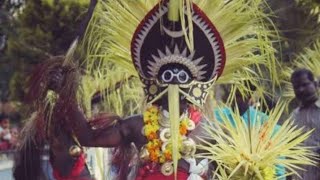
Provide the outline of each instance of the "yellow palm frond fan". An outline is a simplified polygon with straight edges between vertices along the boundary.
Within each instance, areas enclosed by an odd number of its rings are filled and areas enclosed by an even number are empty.
[[[253,120],[247,120],[253,122],[250,126],[244,121],[239,112],[233,113],[231,119],[223,113],[222,107],[219,113],[222,119],[222,122],[215,121],[216,126],[206,126],[206,129],[212,138],[216,140],[216,145],[204,140],[204,144],[198,147],[206,152],[198,155],[199,157],[206,158],[216,162],[218,166],[215,173],[215,177],[219,179],[263,180],[281,178],[285,177],[276,177],[275,170],[280,166],[286,168],[286,175],[297,174],[296,170],[300,170],[302,165],[316,165],[316,156],[312,151],[310,147],[306,147],[301,143],[309,137],[312,131],[305,133],[302,127],[297,127],[291,119],[287,119],[281,126],[277,125],[285,107],[283,103],[278,103],[267,119],[263,119],[263,117],[256,114]]]

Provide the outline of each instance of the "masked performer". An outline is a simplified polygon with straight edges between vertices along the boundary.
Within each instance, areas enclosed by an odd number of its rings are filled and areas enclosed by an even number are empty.
[[[79,74],[78,67],[73,62],[67,62],[65,56],[57,56],[50,59],[36,68],[29,80],[28,86],[27,102],[33,111],[35,110],[34,116],[26,123],[21,135],[21,142],[16,157],[13,175],[16,180],[38,180],[47,179],[66,180],[70,180],[74,179],[81,180],[88,180],[93,179],[86,165],[84,153],[79,143],[73,134],[70,126],[66,125],[62,119],[66,116],[64,109],[71,103],[77,103],[75,100],[79,79]],[[93,12],[95,6],[98,1],[92,0],[86,17],[82,23],[77,34],[78,38],[82,38]],[[50,166],[43,164],[42,155],[47,143],[49,146]],[[53,169],[51,173],[51,165]]]
[[[127,155],[131,153],[132,142],[139,151],[140,166],[135,179],[171,179],[175,176],[179,179],[198,179],[205,178],[206,160],[195,160],[194,155],[196,150],[195,145],[199,143],[198,138],[203,135],[201,122],[204,118],[203,109],[208,92],[214,81],[221,74],[225,64],[226,54],[224,47],[228,48],[230,63],[235,66],[229,66],[225,79],[229,78],[233,82],[237,81],[235,77],[247,78],[250,70],[245,73],[231,74],[235,72],[245,71],[246,67],[235,63],[242,62],[247,66],[264,62],[258,54],[266,55],[270,48],[268,42],[261,40],[266,38],[267,31],[260,30],[263,26],[257,24],[261,21],[253,18],[261,12],[257,11],[258,1],[249,4],[245,1],[193,1],[188,0],[178,1],[174,0],[152,1],[109,1],[101,4],[100,8],[106,7],[106,11],[97,13],[104,17],[96,20],[89,39],[93,44],[92,49],[98,53],[107,54],[107,59],[118,65],[130,66],[132,61],[144,86],[146,107],[142,116],[138,115],[119,120],[99,134],[92,131],[76,106],[71,106],[66,119],[71,126],[73,121],[78,121],[74,131],[81,145],[90,146],[119,147],[118,155],[119,179],[127,179],[127,171],[130,160]],[[269,47],[258,53],[252,53],[259,48]],[[226,40],[228,46],[224,46],[222,39]],[[105,28],[101,27],[101,22],[105,22]],[[108,32],[99,34],[103,30]],[[223,39],[219,32],[223,32]],[[251,31],[242,31],[249,28]],[[205,11],[200,10],[200,5]],[[90,63],[95,65],[100,63]]]
[[[120,60],[129,59],[126,55],[131,54],[134,65],[144,86],[147,105],[142,115],[131,116],[123,120],[102,116],[98,120],[104,120],[108,123],[113,121],[112,126],[108,126],[102,132],[91,128],[77,104],[74,100],[69,100],[61,111],[62,116],[58,116],[74,133],[79,144],[83,146],[104,147],[118,147],[119,180],[127,179],[128,175],[127,171],[133,143],[139,151],[139,169],[134,179],[181,179],[198,179],[205,178],[208,165],[206,160],[195,159],[196,145],[203,132],[201,122],[204,118],[202,108],[205,102],[209,90],[216,79],[221,74],[224,67],[226,58],[225,47],[221,37],[212,20],[213,15],[209,13],[208,17],[197,5],[201,6],[209,12],[216,10],[220,12],[216,17],[224,15],[223,11],[228,9],[231,14],[229,19],[225,19],[226,23],[230,23],[230,27],[220,25],[220,29],[225,29],[225,37],[229,35],[227,40],[230,60],[242,60],[246,56],[246,65],[256,63],[257,58],[251,50],[267,44],[263,41],[257,41],[252,32],[256,33],[256,29],[252,28],[249,34],[239,30],[238,26],[245,30],[245,25],[257,23],[252,16],[247,16],[243,7],[247,7],[245,1],[232,2],[204,1],[198,1],[194,3],[190,1],[162,0],[164,1],[106,1],[109,8],[106,13],[116,12],[118,16],[111,16],[106,19],[111,21],[106,24],[119,23],[123,26],[106,28],[112,33],[102,36],[109,40],[107,50],[111,59],[119,60],[119,64],[126,64]],[[95,33],[91,33],[94,41],[103,40]],[[246,49],[240,48],[237,54],[236,50],[241,43],[246,44]],[[117,46],[128,43],[128,39],[132,39],[131,45],[123,47]],[[231,23],[239,18],[237,28]],[[120,36],[118,40],[109,38],[116,34]],[[244,21],[243,17],[250,17],[249,22]],[[59,79],[65,79],[66,74],[62,74]],[[249,14],[257,14],[254,8]],[[113,50],[119,50],[124,52],[118,53]],[[154,8],[149,9],[151,3]],[[60,95],[63,91],[56,91]],[[96,28],[103,31],[105,28]],[[240,70],[245,68],[238,66]],[[146,9],[151,11],[145,13]]]
[[[120,159],[119,179],[127,179],[127,168],[129,159],[125,157],[132,148],[131,143],[135,145],[139,151],[140,167],[135,179],[154,179],[169,178],[186,179],[190,178],[195,179],[206,178],[206,172],[208,165],[206,160],[197,161],[194,157],[196,151],[197,135],[197,129],[201,128],[200,122],[203,117],[199,108],[203,106],[209,90],[217,78],[222,72],[225,62],[225,54],[223,42],[215,27],[205,14],[193,3],[188,6],[191,20],[182,22],[189,23],[187,29],[193,29],[195,42],[186,41],[186,27],[180,23],[181,19],[170,18],[169,1],[163,1],[154,7],[137,28],[132,40],[132,55],[133,61],[144,85],[147,105],[143,116],[139,115],[129,117],[122,121],[117,121],[111,126],[102,131],[97,132],[90,127],[76,103],[70,103],[63,110],[64,120],[73,130],[79,143],[83,146],[121,147],[119,151]]]

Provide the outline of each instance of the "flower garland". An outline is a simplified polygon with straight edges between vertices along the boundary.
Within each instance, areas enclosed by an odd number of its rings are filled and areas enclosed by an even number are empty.
[[[149,141],[146,146],[149,156],[149,160],[152,162],[159,163],[163,163],[168,161],[172,161],[172,155],[171,144],[166,144],[166,142],[163,142],[159,136],[160,129],[159,120],[161,117],[159,109],[157,106],[151,106],[146,109],[146,110],[143,115],[144,123],[145,123],[144,130],[144,134],[148,140]],[[179,136],[180,141],[179,142],[179,148],[183,147],[182,146],[182,139],[186,136],[188,132],[189,127],[188,129],[190,119],[186,117],[180,121]]]

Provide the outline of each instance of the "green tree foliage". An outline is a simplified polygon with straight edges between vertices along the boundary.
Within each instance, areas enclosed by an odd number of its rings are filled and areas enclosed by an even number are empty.
[[[12,33],[8,41],[8,48],[7,52],[9,57],[12,59],[21,59],[30,63],[37,63],[48,56],[61,54],[65,53],[74,38],[79,22],[87,7],[75,0],[64,1],[36,0],[29,0],[25,5],[24,9],[17,16],[15,26],[15,32]]]
[[[12,31],[13,27],[12,19],[13,19],[14,12],[20,8],[23,0],[17,0],[13,1],[9,0],[0,0],[0,100],[8,94],[7,85],[10,78],[9,77],[12,71],[10,71],[10,67],[7,66],[9,65],[2,62],[5,58],[5,50],[7,46],[7,40],[8,34]]]
[[[90,1],[88,0],[26,0],[22,7],[15,11],[12,15],[10,21],[12,25],[3,31],[8,32],[6,49],[0,57],[0,69],[10,69],[10,72],[6,75],[10,76],[10,85],[9,89],[11,98],[17,100],[22,99],[24,90],[22,90],[25,79],[22,80],[21,77],[26,77],[26,74],[30,72],[35,65],[51,56],[63,54],[65,53],[73,40],[75,38],[77,29]]]
[[[275,24],[279,31],[279,34],[281,38],[280,45],[277,49],[279,50],[279,59],[286,63],[291,63],[295,60],[295,55],[301,53],[305,48],[310,46],[314,43],[316,39],[320,38],[320,24],[318,20],[319,16],[319,11],[320,3],[315,0],[268,0],[268,4],[269,4],[274,14],[272,20]]]

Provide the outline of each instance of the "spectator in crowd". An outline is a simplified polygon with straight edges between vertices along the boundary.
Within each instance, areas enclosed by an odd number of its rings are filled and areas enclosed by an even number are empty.
[[[316,153],[320,154],[320,101],[318,97],[317,90],[317,82],[316,82],[313,74],[310,70],[304,69],[298,69],[293,72],[291,76],[291,80],[296,98],[300,101],[300,105],[293,111],[292,116],[296,124],[301,127],[304,127],[304,130],[307,131],[314,129],[314,131],[309,138],[305,141],[305,145],[314,147]],[[307,171],[298,171],[303,180],[316,180],[320,179],[320,160],[318,166],[308,166],[302,167]],[[294,175],[293,179],[301,179]]]
[[[0,100],[0,116],[2,116],[3,112],[3,103],[1,99]]]
[[[4,100],[2,105],[2,109],[0,109],[0,113],[1,112],[6,115],[9,116],[11,126],[12,125],[20,125],[21,115],[18,109],[20,103],[6,100]]]
[[[4,115],[3,114],[0,118],[0,150],[8,150],[10,147],[11,134],[10,131],[10,121],[8,116]]]
[[[10,148],[13,149],[17,147],[18,138],[19,134],[19,130],[18,127],[12,127],[10,130],[11,137],[10,142]]]
[[[235,112],[239,111],[240,114],[243,118],[246,123],[248,123],[248,119],[251,119],[250,123],[253,123],[256,118],[256,115],[261,116],[261,121],[265,120],[269,117],[264,113],[259,111],[253,106],[254,104],[252,101],[251,96],[246,96],[242,94],[241,93],[240,91],[236,90],[235,94],[235,98],[234,103],[233,103],[231,108],[226,108],[222,109],[222,113],[228,117],[232,122],[233,124],[232,111]],[[222,121],[222,119],[220,115],[219,110],[215,110],[214,112],[217,119],[217,120]],[[250,83],[248,83],[248,89],[253,92],[253,91],[257,90],[255,89],[257,88]]]

